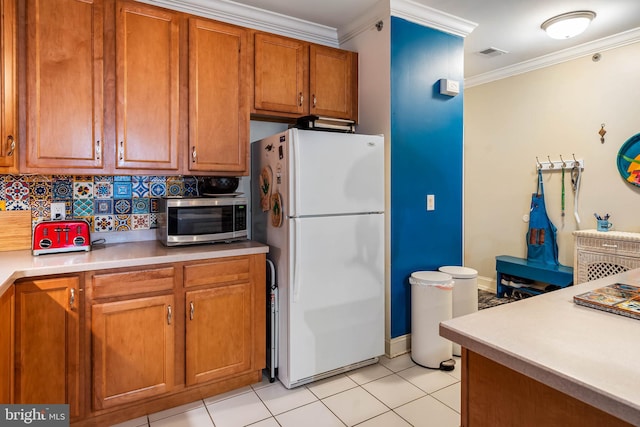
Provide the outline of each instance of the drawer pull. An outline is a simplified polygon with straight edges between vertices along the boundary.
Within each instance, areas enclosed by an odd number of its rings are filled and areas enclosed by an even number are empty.
[[[608,248],[617,248],[618,246],[614,244],[613,245],[611,244],[604,244],[603,242],[602,246]]]
[[[171,305],[168,305],[167,308],[167,321],[168,325],[171,325],[172,317],[172,309]]]
[[[70,289],[70,294],[69,305],[71,310],[73,310],[75,307],[75,289],[73,288]]]
[[[193,320],[194,316],[194,303],[192,302],[190,302],[190,320]]]
[[[7,138],[7,144],[9,148],[8,152],[7,153],[7,157],[9,157],[13,155],[15,148],[15,140],[13,136],[11,135],[10,134]]]

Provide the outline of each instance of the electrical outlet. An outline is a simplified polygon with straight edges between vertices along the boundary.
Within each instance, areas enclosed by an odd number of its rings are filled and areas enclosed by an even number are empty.
[[[62,202],[51,203],[51,220],[64,220],[65,218],[65,204],[66,203]]]
[[[426,196],[426,209],[427,211],[431,211],[435,210],[435,196],[431,194],[430,194]]]

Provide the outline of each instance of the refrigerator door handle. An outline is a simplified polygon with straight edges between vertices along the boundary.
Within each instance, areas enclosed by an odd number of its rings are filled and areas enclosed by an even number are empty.
[[[296,216],[300,210],[299,202],[300,203],[299,191],[300,187],[300,158],[299,153],[298,138],[294,138],[292,137],[290,141],[290,149],[292,153],[293,161],[293,167],[289,168],[290,179],[293,186],[293,191],[289,191],[289,216]]]
[[[293,225],[292,229],[293,233],[293,244],[292,253],[294,258],[293,261],[293,301],[294,303],[298,302],[300,290],[300,278],[301,272],[300,265],[300,255],[301,243],[299,227],[299,223],[300,219],[296,218],[293,218]]]

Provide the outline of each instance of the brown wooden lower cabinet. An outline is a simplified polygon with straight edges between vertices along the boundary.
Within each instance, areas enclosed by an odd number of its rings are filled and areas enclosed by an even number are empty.
[[[92,305],[92,348],[93,370],[93,409],[103,409],[137,401],[172,391],[174,384],[174,359],[175,353],[174,336],[175,320],[172,312],[175,306],[173,294],[152,297],[140,298]]]
[[[265,365],[265,253],[189,262],[170,263],[19,280],[0,296],[0,403],[66,403],[70,405],[71,424],[75,426],[107,426],[259,382]]]
[[[80,353],[79,315],[81,302],[80,293],[80,278],[75,277],[43,278],[20,281],[15,286],[15,403],[34,404],[32,403],[70,404],[70,416],[73,420],[80,415],[81,402],[80,395],[80,373],[79,369]]]
[[[462,393],[461,426],[466,427],[484,427],[507,426],[530,427],[552,426],[573,427],[623,427],[632,425],[603,411],[478,354],[463,348],[462,359]]]

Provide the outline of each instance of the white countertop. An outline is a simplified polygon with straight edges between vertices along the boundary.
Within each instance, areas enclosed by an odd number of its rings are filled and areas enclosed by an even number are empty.
[[[640,377],[640,320],[626,317],[574,304],[572,296],[616,282],[640,285],[640,268],[631,271],[507,304],[494,307],[443,322],[440,326],[440,334],[468,349],[635,425],[640,425],[640,388],[638,384]]]
[[[89,252],[76,252],[33,256],[30,250],[0,252],[0,296],[4,293],[15,280],[20,278],[95,270],[187,261],[263,253],[267,253],[269,249],[266,245],[248,240],[236,242],[174,247],[167,248],[157,241],[151,241],[109,244],[102,247],[96,246]]]

